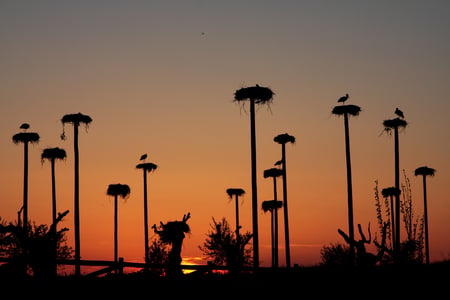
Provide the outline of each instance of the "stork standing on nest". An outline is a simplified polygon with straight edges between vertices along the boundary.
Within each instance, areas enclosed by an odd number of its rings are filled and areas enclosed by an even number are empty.
[[[349,96],[348,92],[347,94],[346,92],[345,96],[340,97],[337,102],[339,103],[340,102],[344,103],[344,102],[348,100]]]
[[[397,107],[395,111],[395,114],[401,118],[404,119],[404,113]]]

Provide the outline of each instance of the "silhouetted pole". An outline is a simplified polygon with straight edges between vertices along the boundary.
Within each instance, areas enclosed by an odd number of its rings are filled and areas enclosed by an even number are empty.
[[[395,164],[395,176],[394,174],[395,182],[395,188],[400,191],[400,178],[399,155],[399,142],[398,127],[407,127],[407,122],[403,119],[404,117],[402,112],[401,118],[397,118],[389,120],[384,120],[383,125],[385,126],[385,130],[389,131],[393,129],[394,131],[394,142]],[[400,249],[400,193],[395,194],[395,233],[394,256],[394,260],[398,261],[398,257]],[[396,110],[396,114],[398,115]]]
[[[257,189],[257,179],[256,156],[256,140],[255,117],[255,100],[250,98],[250,109],[251,143],[251,166],[252,188],[252,216],[253,238],[253,259],[254,267],[257,268],[259,267],[259,249],[258,226],[258,212]]]
[[[394,187],[389,187],[384,189],[383,188],[382,193],[383,197],[387,198],[388,196],[390,199],[390,225],[392,233],[392,237],[391,244],[393,249],[396,241],[395,234],[395,227],[394,204],[394,196],[398,195],[402,192],[398,189]]]
[[[347,182],[347,188],[348,216],[349,236],[350,240],[354,240],[354,234],[353,211],[353,206],[352,183],[351,158],[350,153],[350,143],[349,130],[348,115],[356,116],[360,114],[361,109],[359,106],[353,105],[342,105],[334,107],[332,113],[338,115],[344,115],[345,141],[346,154]],[[350,244],[350,250],[351,260],[354,265],[355,262],[355,248],[353,244]]]
[[[426,264],[429,264],[429,245],[428,226],[428,219],[427,200],[426,180],[426,176],[423,176],[423,183],[424,203],[424,220],[425,240],[425,250]]]
[[[425,250],[426,264],[429,264],[429,246],[428,225],[428,220],[427,199],[427,193],[426,180],[426,176],[434,176],[435,173],[435,169],[424,166],[425,167],[420,167],[415,170],[415,174],[416,176],[421,175],[423,176],[423,183],[424,205],[424,214],[425,246]]]
[[[149,243],[148,222],[148,208],[147,187],[147,170],[143,168],[144,193],[144,228],[145,248],[145,263],[147,264],[149,261]]]
[[[153,163],[141,163],[136,166],[137,169],[141,169],[143,170],[143,174],[144,196],[144,236],[145,242],[144,240],[145,252],[145,263],[147,264],[149,261],[149,253],[148,220],[148,207],[147,186],[147,172],[151,172],[157,169],[157,165]],[[144,160],[147,156],[145,154]]]
[[[351,169],[350,146],[350,141],[349,132],[348,117],[347,113],[344,114],[345,134],[346,155],[347,177],[347,183],[348,205],[348,214],[349,236],[350,240],[354,240],[354,235],[353,212],[353,207],[352,184],[352,173]],[[352,262],[354,260],[355,254],[355,250],[354,245],[350,245]]]
[[[24,142],[24,168],[23,189],[23,227],[24,233],[28,236],[27,226],[28,224],[28,142]]]
[[[239,232],[240,228],[239,221],[239,212],[238,197],[246,193],[245,192],[243,189],[239,188],[228,188],[226,191],[226,192],[231,200],[235,195],[235,201],[236,221],[236,239],[238,248],[239,248],[240,240],[240,236]]]
[[[118,256],[118,198],[119,194],[123,199],[126,199],[129,195],[131,191],[128,185],[124,184],[110,184],[108,187],[107,191],[107,195],[113,196],[114,198],[114,258],[115,272],[117,275],[119,271]]]
[[[286,159],[286,150],[285,146],[287,142],[295,143],[295,137],[285,133],[284,134],[280,134],[275,137],[274,141],[282,145],[282,150],[282,159],[281,159],[283,175],[282,179],[283,189],[283,195],[284,217],[284,221],[285,243],[286,268],[290,268],[290,252],[289,229],[288,215],[287,192],[287,182]]]
[[[394,195],[391,195],[390,198],[391,216],[392,222],[391,220],[392,228],[392,245],[394,245],[396,240],[395,236],[395,227],[397,226],[393,224],[395,224],[394,207]]]
[[[81,273],[81,267],[80,263],[81,258],[80,247],[80,222],[79,199],[79,160],[78,137],[78,131],[79,123],[73,123],[74,131],[74,187],[75,185],[74,194],[74,224],[75,246],[75,275],[80,277]]]
[[[81,122],[87,127],[92,121],[91,117],[80,113],[72,114],[64,115],[61,120],[64,129],[64,124],[69,123],[73,125],[74,131],[74,224],[75,246],[75,276],[81,276],[81,268],[80,261],[81,257],[80,250],[80,221],[79,198],[79,157],[78,140],[79,128]],[[65,139],[65,132],[63,132],[60,139]]]
[[[273,228],[274,232],[274,267],[278,267],[278,210],[276,207],[273,216],[274,221],[273,219],[274,224]],[[274,198],[275,204],[278,200],[277,199],[277,190],[276,177],[273,177],[274,193]]]
[[[289,233],[288,214],[287,193],[287,181],[286,162],[285,147],[285,143],[283,143],[282,146],[282,157],[283,175],[282,179],[283,191],[283,196],[284,222],[285,242],[285,246],[286,266],[288,268],[290,268],[290,248]]]
[[[239,211],[238,198],[238,194],[235,194],[235,201],[236,219],[236,238],[238,245],[240,241],[239,224]]]
[[[118,265],[118,197],[117,193],[114,197],[114,261],[117,268]],[[117,270],[116,268],[116,272],[117,274]]]
[[[261,87],[257,84],[253,87],[242,88],[235,91],[234,100],[239,102],[249,100],[250,104],[251,150],[252,190],[252,208],[253,242],[253,260],[254,268],[259,268],[259,248],[258,225],[258,214],[257,191],[257,183],[256,160],[256,144],[255,121],[255,104],[262,104],[269,103],[272,101],[274,93],[271,89],[265,87]]]
[[[23,143],[24,147],[24,164],[23,187],[23,227],[24,233],[28,235],[27,226],[28,228],[28,149],[29,151],[28,143],[38,143],[40,138],[37,133],[29,132],[25,132],[29,128],[29,124],[25,123],[20,126],[21,129],[24,129],[24,132],[16,133],[12,138],[13,144],[18,144]]]
[[[397,257],[398,256],[400,248],[400,194],[396,194],[395,207],[395,223],[396,221],[395,230],[395,236],[396,240],[395,245],[395,249],[394,254],[395,252]],[[400,188],[400,179],[399,156],[399,144],[398,127],[395,127],[394,129],[395,147],[394,145],[395,149],[394,148],[395,154],[395,188],[399,190]]]

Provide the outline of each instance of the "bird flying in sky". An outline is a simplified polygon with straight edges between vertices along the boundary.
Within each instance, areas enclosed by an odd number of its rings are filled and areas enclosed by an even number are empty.
[[[349,98],[349,94],[347,93],[346,92],[345,96],[340,97],[338,100],[338,102],[340,102],[344,103]]]

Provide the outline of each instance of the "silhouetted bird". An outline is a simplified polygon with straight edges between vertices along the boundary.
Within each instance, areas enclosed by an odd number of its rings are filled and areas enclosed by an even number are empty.
[[[396,108],[395,113],[395,114],[403,119],[404,119],[404,115],[402,111],[400,109]]]
[[[337,102],[341,102],[344,103],[349,97],[348,93],[346,93],[346,95],[339,98]]]
[[[20,129],[26,129],[24,130],[29,129],[30,125],[27,123],[23,123],[22,125],[21,123]]]
[[[146,159],[147,158],[147,154],[143,154],[140,158],[141,161]]]

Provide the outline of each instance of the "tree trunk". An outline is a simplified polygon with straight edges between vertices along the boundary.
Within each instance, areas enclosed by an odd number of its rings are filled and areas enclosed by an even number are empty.
[[[148,214],[147,185],[147,172],[145,168],[143,168],[144,191],[144,231],[145,245],[145,263],[147,264],[149,261],[149,252],[148,223]]]
[[[426,264],[429,264],[429,245],[428,226],[428,221],[427,204],[427,200],[426,181],[426,177],[427,176],[423,175],[423,183],[424,203],[424,220],[425,240],[425,250]]]
[[[284,220],[285,241],[285,245],[286,267],[290,269],[290,248],[289,233],[288,214],[287,193],[287,179],[285,149],[285,143],[283,143],[282,146],[282,154],[283,176],[283,198]]]
[[[258,226],[258,212],[257,189],[257,182],[256,159],[256,141],[255,118],[255,99],[250,99],[251,137],[251,165],[252,187],[252,214],[253,236],[253,260],[254,268],[259,268],[259,249]]]
[[[345,132],[346,156],[347,176],[347,181],[348,203],[348,216],[349,236],[350,240],[354,240],[354,235],[353,212],[353,208],[352,185],[352,174],[351,170],[350,147],[349,127],[348,122],[348,114],[346,113],[344,114]],[[351,260],[354,264],[355,254],[355,249],[354,245],[350,245],[350,250]]]
[[[73,123],[74,129],[74,223],[75,245],[75,276],[81,276],[81,270],[80,261],[81,257],[80,252],[80,227],[79,204],[79,161],[78,138],[78,130],[79,124],[77,123]]]

